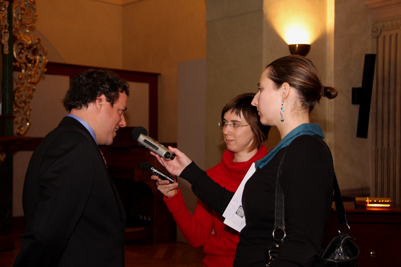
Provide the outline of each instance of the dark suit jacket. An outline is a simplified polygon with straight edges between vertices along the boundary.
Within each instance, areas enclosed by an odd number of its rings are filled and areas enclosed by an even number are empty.
[[[23,202],[26,224],[26,231],[21,237],[22,246],[14,266],[18,267],[23,266],[72,266],[76,267],[101,266],[124,266],[124,260],[125,212],[117,191],[109,175],[107,168],[97,145],[88,131],[76,120],[66,116],[56,129],[47,135],[34,152],[31,158],[24,183]]]

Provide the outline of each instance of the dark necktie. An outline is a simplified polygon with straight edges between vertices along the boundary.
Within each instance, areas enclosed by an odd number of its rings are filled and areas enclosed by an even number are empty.
[[[107,167],[108,167],[107,164],[107,162],[102,151],[101,150],[100,148],[99,150],[103,158],[104,162],[106,166]]]

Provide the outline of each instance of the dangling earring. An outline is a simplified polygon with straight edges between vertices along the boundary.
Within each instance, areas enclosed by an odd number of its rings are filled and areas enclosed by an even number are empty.
[[[280,114],[281,116],[281,122],[284,122],[284,116],[283,118],[284,108],[283,104],[284,105],[283,100],[282,99],[281,104]]]

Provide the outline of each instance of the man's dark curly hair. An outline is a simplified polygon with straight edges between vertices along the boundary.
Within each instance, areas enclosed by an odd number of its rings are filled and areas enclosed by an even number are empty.
[[[108,102],[113,106],[115,101],[119,98],[119,92],[125,92],[128,97],[129,93],[129,87],[127,82],[121,78],[115,73],[109,70],[101,69],[90,69],[72,78],[70,83],[70,87],[63,101],[64,108],[69,112],[73,109],[79,109],[83,107],[88,107],[89,104],[95,102],[96,98],[104,94]]]

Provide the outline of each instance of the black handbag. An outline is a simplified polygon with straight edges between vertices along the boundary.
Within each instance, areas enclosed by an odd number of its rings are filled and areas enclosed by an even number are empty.
[[[312,266],[317,267],[359,267],[358,260],[360,252],[358,246],[352,241],[354,238],[350,236],[350,227],[347,222],[346,215],[338,183],[334,173],[333,185],[337,216],[339,226],[338,228],[339,236],[335,237],[329,244],[326,249],[320,257],[315,258]],[[284,154],[280,163],[277,175],[275,197],[275,221],[273,233],[273,245],[266,252],[266,266],[269,266],[270,264],[278,254],[280,246],[283,244],[286,236],[284,218],[284,194],[282,190],[280,181],[281,171],[281,167],[285,154]],[[342,232],[343,227],[347,227],[348,230],[347,234]]]
[[[338,223],[338,228],[339,236],[333,238],[321,256],[315,259],[313,266],[320,267],[359,267],[358,259],[360,251],[357,245],[352,241],[354,238],[350,236],[350,227],[347,222],[346,215],[338,183],[335,175],[334,177],[333,184],[335,200]],[[345,225],[349,231],[346,233],[342,233],[342,229]]]

